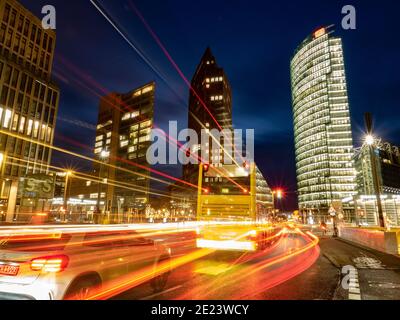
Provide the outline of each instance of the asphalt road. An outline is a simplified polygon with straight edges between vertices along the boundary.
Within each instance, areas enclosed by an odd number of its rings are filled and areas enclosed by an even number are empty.
[[[123,300],[178,300],[182,299],[195,300],[226,300],[237,299],[260,300],[337,300],[400,299],[400,259],[397,257],[362,248],[328,236],[321,236],[318,245],[313,245],[313,239],[305,234],[291,233],[284,237],[272,247],[258,253],[248,253],[213,251],[180,266],[173,270],[164,291],[154,294],[149,284],[143,284],[113,298]],[[188,234],[172,235],[158,239],[171,246],[173,258],[190,257],[197,252],[193,235]]]

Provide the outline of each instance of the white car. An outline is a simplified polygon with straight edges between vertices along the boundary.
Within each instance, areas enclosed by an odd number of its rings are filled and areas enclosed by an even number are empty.
[[[161,291],[165,287],[169,273],[170,249],[142,236],[133,230],[99,231],[83,231],[66,229],[53,232],[46,229],[41,232],[26,233],[19,235],[0,236],[0,299],[27,300],[87,299],[101,292],[104,287],[112,293],[113,287],[120,287],[119,282],[136,284],[140,284],[135,278],[148,280],[155,291]]]

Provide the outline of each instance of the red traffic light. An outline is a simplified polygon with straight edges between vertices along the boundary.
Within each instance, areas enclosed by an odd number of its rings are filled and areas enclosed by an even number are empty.
[[[284,193],[282,189],[278,189],[273,192],[276,194],[277,199],[282,199],[284,195]]]

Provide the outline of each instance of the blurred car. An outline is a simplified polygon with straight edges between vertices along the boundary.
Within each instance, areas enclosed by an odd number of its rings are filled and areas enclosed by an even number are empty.
[[[46,232],[0,237],[0,299],[23,300],[57,300],[66,299],[83,300],[100,291],[103,285],[115,281],[146,268],[155,271],[150,283],[155,292],[162,291],[166,284],[170,270],[157,274],[157,266],[162,263],[169,265],[170,255],[170,249],[151,240],[143,237],[135,231],[111,231],[75,232],[68,230],[53,233],[46,229]]]

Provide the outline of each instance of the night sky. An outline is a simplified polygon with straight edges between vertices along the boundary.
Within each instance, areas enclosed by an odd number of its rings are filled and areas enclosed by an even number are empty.
[[[272,187],[283,186],[289,194],[284,203],[284,209],[296,209],[296,187],[289,64],[292,54],[301,41],[319,26],[335,24],[336,33],[343,39],[355,147],[360,146],[363,134],[363,112],[370,111],[375,115],[376,134],[396,145],[400,144],[399,98],[400,54],[399,27],[400,1],[281,1],[207,0],[165,1],[131,0],[159,38],[185,76],[190,80],[206,47],[210,46],[220,66],[225,69],[233,90],[233,120],[236,128],[254,128],[256,133],[256,161]],[[103,0],[99,2],[126,33],[131,41],[163,76],[162,80],[121,37],[88,0],[19,0],[35,14],[39,15],[43,5],[52,4],[57,8],[57,47],[54,68],[54,81],[60,86],[61,92],[55,145],[92,156],[99,98],[96,94],[104,94],[112,91],[125,92],[153,80],[157,83],[156,106],[156,125],[165,129],[169,120],[177,120],[181,128],[187,127],[188,99],[188,88],[184,82],[131,7],[128,0]],[[355,5],[357,12],[357,30],[343,30],[341,8],[347,4]],[[88,164],[54,153],[53,162],[60,166],[72,166],[79,170],[87,169]],[[159,169],[179,177],[181,168],[164,166]]]

